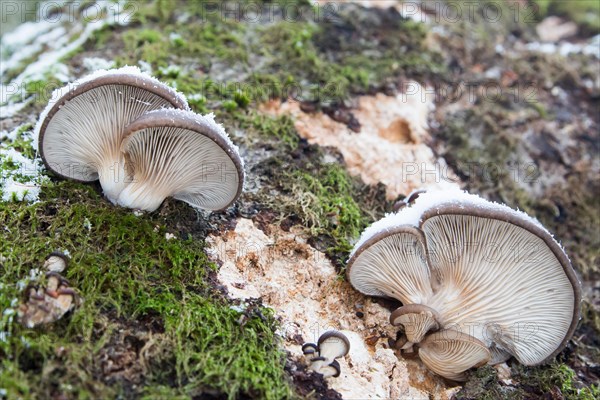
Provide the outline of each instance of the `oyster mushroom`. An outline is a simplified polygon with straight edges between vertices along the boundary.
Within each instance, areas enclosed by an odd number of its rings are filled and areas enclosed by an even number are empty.
[[[366,230],[348,260],[347,273],[350,282],[358,290],[369,295],[392,297],[402,302],[404,307],[429,311],[408,312],[396,311],[391,321],[402,325],[407,332],[415,332],[412,340],[424,342],[434,329],[457,331],[473,337],[484,345],[490,353],[489,362],[502,362],[512,355],[524,365],[536,365],[552,358],[566,345],[578,322],[581,297],[580,284],[565,252],[541,224],[523,213],[457,190],[421,193],[413,204],[396,214],[389,215]]]
[[[324,378],[333,377],[338,377],[341,373],[341,367],[338,361],[334,360],[327,364],[325,357],[317,357],[312,359],[311,369],[312,369],[316,372],[321,374]]]
[[[104,193],[111,202],[115,203],[119,194],[128,183],[130,172],[127,167],[121,148],[124,127],[147,111],[165,108],[189,109],[185,98],[174,90],[148,75],[144,74],[136,67],[124,67],[119,69],[96,72],[54,92],[51,100],[41,115],[35,129],[40,155],[47,168],[60,177],[85,182],[91,182],[99,179]]]
[[[347,337],[342,333],[338,331],[327,331],[319,337],[317,344],[307,343],[302,346],[303,353],[310,358],[310,363],[309,368],[316,372],[321,374],[325,377],[339,377],[341,370],[340,366],[336,359],[343,357],[349,352],[350,347],[350,343]],[[315,357],[309,357],[315,353],[319,354]]]
[[[436,310],[433,309],[422,304],[410,304],[397,308],[390,316],[390,323],[395,326],[402,325],[408,341],[412,343],[419,343],[428,331],[433,330],[438,330],[440,317]]]
[[[188,111],[169,109],[150,111],[134,121],[124,129],[124,138],[121,148],[133,170],[132,182],[119,195],[117,202],[121,206],[148,211],[155,211],[167,196],[186,202],[193,206],[209,210],[218,210],[225,209],[235,201],[242,191],[244,179],[243,161],[240,157],[236,146],[232,143],[221,125],[215,122],[212,115],[202,116]]]
[[[460,381],[464,380],[465,376],[464,372],[470,368],[482,366],[488,362],[491,357],[490,352],[484,343],[474,337],[461,332],[449,330],[442,330],[427,336],[419,345],[419,357],[430,370],[448,379],[456,381]]]
[[[305,343],[302,347],[303,354],[306,356],[311,356],[318,352],[318,347],[316,344],[312,343]]]

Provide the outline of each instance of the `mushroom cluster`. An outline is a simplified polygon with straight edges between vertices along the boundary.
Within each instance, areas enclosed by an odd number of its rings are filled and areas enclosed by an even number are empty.
[[[166,197],[173,197],[200,208],[217,211],[226,208],[235,201],[241,192],[244,178],[243,163],[236,146],[231,142],[223,127],[215,122],[212,114],[204,116],[191,112],[184,96],[133,66],[107,71],[100,71],[57,90],[36,125],[39,152],[46,167],[60,177],[86,182],[99,180],[105,195],[113,204],[148,211],[155,211]]]
[[[350,343],[347,337],[342,333],[338,331],[327,331],[319,337],[317,344],[311,343],[306,343],[302,346],[302,350],[309,364],[309,368],[317,373],[322,374],[324,378],[331,377],[338,377],[342,371],[339,363],[336,359],[343,357],[350,351]]]
[[[17,313],[19,322],[24,326],[28,328],[33,328],[39,325],[47,324],[57,320],[73,309],[78,298],[77,293],[70,287],[68,282],[60,273],[64,271],[68,264],[68,258],[63,253],[55,252],[49,255],[46,259],[44,265],[46,280],[46,286],[38,285],[29,285],[26,290],[26,301],[19,306]]]
[[[406,354],[416,354],[429,369],[446,378],[457,381],[465,379],[465,370],[488,363],[498,364],[513,356],[524,365],[537,365],[554,357],[567,344],[578,322],[581,297],[579,281],[563,249],[540,223],[521,212],[458,190],[422,193],[399,212],[387,216],[366,229],[347,262],[347,275],[352,285],[363,294],[394,298],[404,304],[390,315],[390,323],[401,328],[396,347]]]

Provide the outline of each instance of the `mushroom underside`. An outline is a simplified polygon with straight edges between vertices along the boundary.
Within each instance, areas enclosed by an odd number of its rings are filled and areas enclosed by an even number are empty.
[[[380,230],[369,228],[367,237],[362,237],[348,261],[347,274],[352,285],[365,294],[396,298],[405,304],[392,314],[389,322],[403,327],[408,343],[401,347],[419,343],[418,351],[425,364],[450,379],[459,380],[463,371],[485,360],[490,363],[501,363],[512,355],[525,365],[535,365],[549,359],[562,349],[571,335],[578,319],[579,288],[577,279],[563,250],[540,225],[507,207],[495,204],[489,210],[478,205],[484,200],[477,198],[477,206],[467,205],[429,206],[435,199],[426,192],[415,201],[421,216],[416,218],[416,211],[408,207],[398,214],[386,217],[394,220],[396,227],[387,222],[379,223]],[[461,361],[459,369],[444,369],[442,360],[449,363],[454,359],[448,355],[468,346],[462,342],[441,342],[440,332],[458,332],[476,340],[479,347],[486,349],[476,351],[487,356]],[[409,307],[423,307],[433,312],[415,311]],[[418,221],[418,227],[412,225],[412,221]],[[402,214],[407,225],[402,225]]]
[[[118,195],[128,183],[130,176],[124,156],[120,150],[124,127],[141,115],[148,111],[173,106],[172,100],[162,97],[143,88],[121,84],[107,84],[93,88],[67,100],[58,111],[53,113],[40,134],[40,152],[47,167],[59,176],[85,182],[99,179],[104,192],[108,199],[115,202]]]
[[[172,197],[186,202],[193,206],[210,210],[220,210],[229,206],[240,194],[243,181],[243,167],[236,148],[224,136],[224,131],[210,119],[188,112],[174,112],[170,110],[162,110],[145,114],[126,128],[126,137],[122,145],[122,150],[127,156],[128,162],[135,167],[132,182],[120,194],[117,201],[120,206],[150,211],[159,207],[166,197]]]
[[[489,361],[491,356],[489,351],[485,344],[474,337],[457,331],[449,330],[441,330],[426,337],[419,346],[419,357],[430,370],[448,379],[456,381],[461,381],[465,379],[464,372],[471,368],[483,365]]]
[[[437,312],[429,307],[419,304],[412,304],[414,305],[404,306],[399,308],[390,315],[390,323],[395,326],[402,325],[408,340],[413,343],[419,343],[430,330],[438,330],[440,325],[438,321],[439,319]]]

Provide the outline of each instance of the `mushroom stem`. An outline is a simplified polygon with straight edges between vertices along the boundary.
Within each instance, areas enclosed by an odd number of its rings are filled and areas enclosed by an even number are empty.
[[[163,193],[157,190],[151,181],[143,180],[139,182],[133,182],[122,190],[116,202],[119,206],[153,212],[160,206],[167,196]]]
[[[321,357],[315,357],[311,359],[310,369],[318,373],[321,373],[322,368],[326,366],[328,361],[325,357],[319,356]]]
[[[123,155],[118,156],[120,157],[110,159],[98,168],[98,177],[105,196],[111,203],[116,204],[120,194],[128,185],[131,179],[129,175]]]
[[[409,341],[413,343],[419,343],[430,330],[439,330],[441,317],[436,310],[423,304],[410,304],[398,308],[390,316],[390,321],[392,325],[396,326],[400,325],[404,326],[404,331]]]

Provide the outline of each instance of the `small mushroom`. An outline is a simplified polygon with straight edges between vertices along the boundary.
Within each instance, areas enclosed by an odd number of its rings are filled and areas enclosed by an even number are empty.
[[[328,364],[321,367],[317,372],[323,375],[324,378],[333,377],[335,378],[340,376],[341,372],[341,368],[339,363],[337,360],[333,360],[332,362]],[[322,358],[324,357],[319,357]]]
[[[402,200],[397,201],[393,206],[393,211],[396,212],[412,204],[421,194],[426,192],[426,190],[422,189],[416,189],[418,190],[414,190]]]
[[[348,279],[355,288],[365,294],[395,298],[403,303],[403,307],[394,312],[390,322],[400,324],[416,343],[424,342],[437,329],[457,331],[473,337],[485,346],[490,355],[488,361],[492,363],[505,361],[510,354],[525,365],[536,365],[551,359],[567,344],[579,319],[581,296],[580,283],[563,249],[540,223],[523,213],[458,190],[421,193],[413,204],[396,214],[390,214],[367,229],[353,250],[347,265]],[[413,312],[401,311],[405,307],[414,310],[417,306],[423,311]]]
[[[147,111],[164,108],[189,109],[185,98],[174,90],[148,75],[144,74],[136,67],[124,67],[119,69],[107,71],[102,70],[72,83],[54,92],[51,100],[41,115],[35,129],[39,143],[39,152],[46,167],[60,177],[85,182],[89,182],[99,179],[104,193],[111,202],[115,203],[119,194],[128,183],[130,172],[125,163],[125,157],[121,150],[121,143],[125,126]]]
[[[221,125],[215,122],[212,115],[202,116],[183,110],[164,109],[148,112],[127,126],[124,132],[125,137],[121,148],[134,172],[132,182],[120,193],[117,202],[121,206],[148,211],[156,210],[166,197],[173,197],[186,202],[195,207],[211,210],[225,209],[235,201],[241,192],[244,180],[243,163],[236,146],[232,143]]]
[[[490,360],[491,356],[489,351],[485,344],[476,338],[461,332],[450,330],[442,330],[427,336],[419,345],[419,357],[430,370],[448,379],[455,381],[462,381],[466,378],[464,372],[470,368],[482,366]]]
[[[44,263],[44,268],[48,271],[55,272],[59,273],[65,270],[68,266],[68,257],[64,254],[60,252],[52,252],[46,259]]]
[[[439,323],[440,317],[437,311],[431,308],[421,304],[409,304],[395,310],[390,316],[390,323],[395,326],[402,325],[408,340],[413,343],[420,343],[426,333],[432,330],[438,330],[440,326]]]
[[[33,328],[37,326],[54,322],[62,317],[74,308],[79,299],[78,295],[72,288],[68,287],[68,281],[57,272],[57,270],[63,271],[68,263],[68,259],[63,253],[53,253],[45,259],[44,267],[49,270],[46,274],[46,286],[28,286],[27,291],[27,297],[24,303],[19,306],[17,312],[18,321],[26,327]]]
[[[345,356],[350,350],[350,342],[347,337],[343,333],[336,331],[327,331],[318,338],[317,345],[319,355],[311,359],[310,369],[321,374],[324,376],[339,376],[339,364],[334,360]],[[329,374],[332,372],[332,368],[336,369],[336,364],[338,370],[337,374]],[[307,345],[312,345],[312,343],[307,343]]]
[[[347,337],[342,333],[338,331],[327,331],[319,337],[317,345],[318,345],[319,353],[320,357],[325,357],[326,361],[330,362],[338,358],[344,357],[349,351],[350,347],[350,343]]]
[[[318,348],[316,344],[312,343],[305,343],[302,347],[303,354],[306,356],[310,356],[318,352]]]

